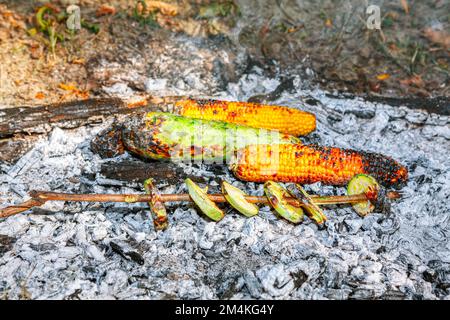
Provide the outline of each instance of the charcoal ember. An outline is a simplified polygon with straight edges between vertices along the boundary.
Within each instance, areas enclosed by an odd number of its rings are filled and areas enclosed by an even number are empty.
[[[114,250],[113,251],[119,254],[126,259],[129,260],[133,261],[139,264],[139,265],[143,265],[145,261],[141,254],[135,249],[125,242],[124,241],[114,240],[109,243],[110,247]]]
[[[300,270],[299,270],[298,271],[290,273],[294,280],[294,284],[295,288],[299,288],[307,281],[308,277],[308,276],[304,271]]]
[[[6,235],[0,235],[0,257],[5,253],[11,250],[16,239],[12,237],[10,237]]]

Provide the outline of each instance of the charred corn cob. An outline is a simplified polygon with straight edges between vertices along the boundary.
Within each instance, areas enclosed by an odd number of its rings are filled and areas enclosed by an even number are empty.
[[[343,185],[357,174],[369,174],[385,185],[393,185],[405,182],[407,178],[407,169],[391,158],[380,154],[361,152],[345,149],[297,144],[287,145],[281,144],[279,145],[268,145],[248,146],[238,151],[237,156],[233,158],[230,164],[230,168],[235,175],[242,180],[256,182],[264,182],[269,180],[281,182],[293,182],[303,184],[308,184],[318,182],[334,185]]]
[[[221,161],[230,159],[236,150],[250,144],[282,144],[301,143],[298,138],[272,130],[254,128],[246,126],[217,121],[210,121],[179,116],[168,113],[156,112],[151,112],[144,115],[135,115],[128,117],[126,121],[98,135],[91,144],[93,151],[104,157],[112,157],[122,153],[126,150],[145,158],[171,160],[175,161],[182,160]]]
[[[315,130],[316,126],[316,120],[314,115],[310,113],[296,109],[280,106],[265,105],[256,103],[244,102],[237,102],[214,100],[199,100],[188,99],[175,102],[175,112],[179,114],[187,117],[219,121],[244,125],[256,128],[263,128],[273,130],[277,130],[284,133],[296,136],[302,135],[306,135]]]

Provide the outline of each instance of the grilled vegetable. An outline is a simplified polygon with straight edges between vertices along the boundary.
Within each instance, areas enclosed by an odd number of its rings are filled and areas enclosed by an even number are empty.
[[[321,208],[315,204],[311,197],[304,189],[301,185],[295,183],[295,190],[287,190],[291,195],[296,198],[302,203],[302,207],[306,213],[309,218],[313,220],[319,225],[323,225],[327,219]]]
[[[287,202],[285,198],[289,197],[289,193],[282,186],[275,182],[271,181],[267,181],[264,185],[264,190],[270,204],[275,210],[279,215],[291,222],[295,223],[299,223],[303,221],[304,214],[302,209],[300,206],[300,202],[298,207],[292,205]]]
[[[359,174],[352,178],[348,184],[347,189],[347,194],[352,195],[364,193],[368,196],[369,199],[352,205],[354,209],[359,215],[363,217],[372,212],[375,208],[374,201],[375,203],[380,187],[376,180],[371,176],[363,174]]]
[[[306,135],[315,130],[316,126],[315,116],[310,113],[296,109],[280,106],[265,105],[256,103],[244,102],[235,102],[215,100],[198,100],[189,99],[185,100],[181,100],[175,103],[175,112],[183,116],[208,120],[222,121],[232,123],[245,125],[256,128],[262,128],[281,131],[280,132],[296,136],[301,135]]]
[[[144,188],[146,192],[152,196],[152,200],[149,203],[151,210],[152,215],[155,229],[160,230],[165,230],[168,226],[168,221],[166,209],[163,202],[160,199],[160,193],[154,185],[154,181],[151,178],[144,181]]]
[[[239,189],[233,186],[225,181],[222,181],[222,192],[225,198],[232,207],[246,216],[251,217],[258,214],[259,208],[254,204],[248,202],[245,198],[245,193]]]
[[[188,192],[193,202],[198,206],[200,210],[210,218],[215,221],[221,220],[225,216],[222,210],[216,206],[216,205],[213,201],[209,199],[206,193],[207,189],[203,190],[190,179],[188,177],[185,181],[188,191]]]
[[[263,182],[270,180],[281,182],[293,182],[303,184],[308,184],[318,182],[334,185],[345,185],[355,174],[370,174],[383,184],[388,185],[394,185],[404,183],[407,179],[407,169],[391,158],[380,154],[361,152],[352,150],[301,144],[282,145],[266,145],[248,146],[238,151],[236,156],[230,163],[230,168],[238,178],[246,181]]]
[[[121,131],[121,138],[116,140],[121,141],[127,150],[146,158],[157,159],[184,160],[221,161],[229,159],[236,149],[251,144],[265,143],[269,144],[286,143],[298,143],[299,139],[293,136],[282,134],[278,132],[222,122],[188,118],[167,113],[151,112],[143,116],[131,116],[123,125]]]

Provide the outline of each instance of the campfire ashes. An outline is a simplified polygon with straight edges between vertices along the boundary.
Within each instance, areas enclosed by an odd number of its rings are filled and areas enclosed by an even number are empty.
[[[0,298],[67,299],[103,298],[108,299],[159,299],[163,298],[202,299],[230,298],[337,299],[358,298],[407,299],[450,299],[450,118],[407,108],[335,97],[317,89],[305,89],[304,80],[297,75],[290,90],[279,90],[280,80],[266,77],[256,66],[235,82],[215,91],[211,98],[245,100],[257,94],[273,92],[277,88],[279,94],[271,103],[301,108],[317,115],[317,131],[302,140],[320,144],[382,153],[393,157],[409,167],[410,177],[402,199],[393,203],[386,211],[361,218],[348,207],[336,206],[323,208],[329,219],[326,229],[320,230],[309,219],[299,225],[293,225],[277,218],[268,207],[262,207],[258,216],[247,218],[231,210],[220,223],[210,222],[187,203],[168,206],[170,228],[162,233],[154,230],[147,203],[74,203],[50,202],[30,213],[10,217],[0,222]],[[70,130],[54,129],[48,138],[41,141],[14,165],[1,164],[0,195],[2,206],[21,202],[31,189],[84,193],[143,193],[142,186],[105,178],[99,173],[101,164],[111,160],[101,159],[90,150],[90,140],[111,122],[95,127],[86,127]],[[263,195],[262,184],[238,182],[228,171],[214,172],[204,165],[178,164],[185,173],[203,176],[213,193],[219,191],[217,180],[224,179],[253,195]],[[204,94],[204,79],[198,78],[175,88],[169,93]],[[312,194],[344,194],[344,189],[318,184],[305,187]],[[169,80],[151,78],[146,81],[147,91],[171,89]],[[171,185],[162,181],[158,186],[162,193],[186,193],[184,184]],[[115,84],[108,91],[124,96],[131,93],[128,86]],[[132,157],[126,154],[112,160],[123,161]]]

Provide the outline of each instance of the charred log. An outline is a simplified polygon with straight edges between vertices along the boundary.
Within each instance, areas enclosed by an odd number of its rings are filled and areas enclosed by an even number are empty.
[[[128,160],[127,161],[117,162],[113,161],[102,164],[100,172],[104,178],[122,181],[143,183],[145,179],[152,178],[159,182],[163,181],[172,185],[176,185],[182,183],[184,179],[189,178],[198,183],[203,183],[208,182],[200,175],[187,175],[182,168],[173,163],[162,161],[148,162]]]

